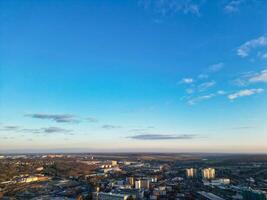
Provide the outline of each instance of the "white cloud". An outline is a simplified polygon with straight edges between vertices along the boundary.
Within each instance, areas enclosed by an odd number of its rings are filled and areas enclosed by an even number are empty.
[[[180,83],[189,84],[193,83],[194,82],[193,78],[183,78],[180,82]]]
[[[263,59],[267,59],[267,52],[265,53],[261,56]]]
[[[238,78],[234,80],[233,81],[234,84],[242,87],[250,85],[250,84],[261,83],[267,82],[267,69],[261,71],[256,73],[254,72],[248,72],[243,74]]]
[[[254,94],[258,94],[263,92],[265,90],[261,88],[256,88],[258,89],[249,89],[241,90],[237,92],[233,93],[229,95],[228,94],[228,99],[233,100],[237,99],[238,98],[246,96],[250,96]]]
[[[261,72],[254,75],[250,77],[249,82],[253,83],[260,82],[267,82],[267,70],[262,70]]]
[[[187,13],[193,14],[199,16],[200,16],[199,7],[199,5],[190,3],[186,4],[184,4],[183,11],[185,14],[189,14]]]
[[[187,90],[186,88],[186,93],[188,94],[192,94],[196,91],[192,88],[188,88]]]
[[[267,46],[267,37],[263,36],[260,37],[249,41],[248,41],[243,44],[239,47],[238,47],[237,51],[237,55],[241,57],[246,57],[248,56],[250,51],[255,48]]]
[[[89,122],[93,122],[94,123],[99,121],[96,119],[97,118],[92,117],[87,117],[87,121]]]
[[[206,100],[210,99],[216,96],[215,94],[207,94],[209,95],[205,95],[190,99],[189,101],[188,99],[188,104],[191,105],[195,105],[195,104],[200,102]]]
[[[217,91],[217,94],[220,95],[225,95],[227,93],[225,91],[221,90]]]
[[[198,86],[198,90],[201,92],[206,90],[214,86],[216,83],[215,81],[208,81],[210,82],[205,82],[201,84]]]
[[[200,16],[200,4],[195,3],[190,0],[144,0],[140,0],[139,3],[140,6],[147,10],[151,10],[153,12],[162,16],[164,16],[171,15],[176,13],[191,14],[196,16]]]
[[[242,0],[232,0],[230,1],[225,5],[224,10],[229,13],[237,12],[239,9],[240,4],[244,1]]]
[[[242,78],[238,78],[234,80],[233,79],[232,83],[237,86],[242,87],[247,86],[248,85],[248,81]]]
[[[200,79],[207,79],[209,76],[210,75],[204,74],[199,74],[197,78]]]
[[[212,72],[216,72],[220,70],[224,67],[224,63],[220,62],[221,63],[214,64],[209,67],[209,71]]]

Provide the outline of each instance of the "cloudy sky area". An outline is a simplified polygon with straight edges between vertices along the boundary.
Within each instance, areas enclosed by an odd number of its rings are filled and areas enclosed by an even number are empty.
[[[122,151],[224,152],[267,152],[267,2],[259,0],[179,0],[101,1],[5,1],[1,1],[0,62],[0,153],[16,150],[33,151]]]

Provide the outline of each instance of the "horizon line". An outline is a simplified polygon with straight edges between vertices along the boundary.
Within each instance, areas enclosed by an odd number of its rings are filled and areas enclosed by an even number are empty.
[[[34,149],[36,150],[30,149],[22,151],[21,149],[9,149],[7,150],[0,150],[0,155],[15,154],[19,155],[20,154],[189,154],[193,155],[200,154],[211,154],[209,155],[215,154],[219,155],[217,154],[225,155],[223,154],[240,155],[267,155],[267,151],[261,151],[263,152],[257,151],[253,152],[253,151],[205,151],[134,151],[120,150],[122,151],[116,150],[117,151],[105,150],[96,150],[92,151],[88,150],[79,150],[75,151],[74,149],[70,150],[71,149],[50,149],[52,150],[46,149],[47,150],[41,149]]]

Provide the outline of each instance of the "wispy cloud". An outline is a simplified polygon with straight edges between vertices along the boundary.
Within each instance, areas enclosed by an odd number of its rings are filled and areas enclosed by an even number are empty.
[[[2,131],[14,131],[19,130],[20,127],[18,126],[4,126],[4,127],[0,129]]]
[[[57,127],[49,127],[47,128],[40,129],[45,133],[68,133],[71,131],[69,130]]]
[[[243,79],[244,78],[237,78],[231,81],[233,85],[241,87],[247,86],[248,85],[248,81]]]
[[[46,127],[44,128],[25,128],[20,130],[20,132],[27,133],[37,134],[46,135],[54,133],[70,134],[69,133],[73,131],[71,130],[58,127]]]
[[[249,82],[253,83],[262,82],[267,82],[267,70],[262,70],[262,71],[253,75],[249,78]]]
[[[222,62],[220,62],[209,66],[205,71],[205,72],[200,74],[196,77],[195,78],[191,77],[184,78],[179,81],[180,84],[185,84],[190,86],[187,88],[185,88],[185,92],[189,95],[188,97],[192,100],[189,100],[189,104],[194,104],[194,102],[196,102],[201,101],[206,99],[211,98],[212,95],[203,95],[198,97],[192,98],[191,95],[201,93],[208,90],[212,88],[216,85],[216,81],[214,80],[208,80],[204,81],[204,79],[208,79],[211,74],[219,71],[224,67],[224,63]]]
[[[153,126],[148,126],[146,127],[134,128],[129,130],[129,132],[134,132],[138,133],[143,132],[152,131],[150,130],[156,128]]]
[[[140,140],[178,140],[189,139],[193,139],[197,136],[196,135],[188,134],[178,135],[162,134],[138,134],[140,135],[136,135],[128,137],[128,138]]]
[[[198,85],[198,89],[200,92],[205,91],[210,88],[214,86],[216,83],[213,79],[212,81],[201,83],[202,84]]]
[[[39,113],[36,113],[32,114],[28,114],[24,116],[35,118],[38,119],[46,119],[54,121],[58,123],[71,123],[78,122],[80,121],[76,119],[74,115],[70,114],[47,114]]]
[[[227,92],[223,90],[218,90],[217,93],[219,95],[223,95],[227,94]]]
[[[196,16],[200,16],[200,3],[196,3],[195,1],[191,0],[140,0],[139,3],[140,6],[147,10],[151,10],[153,12],[158,15],[163,16],[171,15],[176,13],[191,14]]]
[[[11,139],[9,140],[14,139],[14,137],[2,136],[1,135],[0,139],[7,140],[8,140]]]
[[[108,124],[104,125],[101,127],[104,129],[114,129],[121,128],[121,126],[112,125]]]
[[[264,0],[222,0],[227,3],[224,4],[224,11],[229,14],[232,14],[241,11],[242,7],[246,6],[247,7],[253,7],[255,5],[259,5],[256,8],[258,9],[263,8],[265,7],[261,6],[267,2]]]
[[[192,3],[185,3],[182,8],[182,9],[185,15],[186,14],[192,14],[197,16],[201,16],[200,15],[199,5]]]
[[[209,94],[196,97],[190,99],[186,102],[190,105],[194,105],[202,101],[204,101],[212,98],[216,96],[216,95],[212,93],[213,94]]]
[[[224,63],[222,62],[218,63],[217,63],[210,66],[209,69],[210,72],[215,72],[219,71],[224,67]]]
[[[251,129],[256,127],[250,126],[240,126],[238,127],[233,127],[230,129],[237,130],[246,130]]]
[[[255,39],[253,39],[251,40],[246,42],[239,47],[237,49],[237,55],[241,57],[243,57],[243,58],[248,56],[251,50],[256,48],[263,47],[267,46],[267,37],[263,36],[260,37]]]
[[[209,75],[204,73],[202,73],[198,75],[197,78],[200,79],[205,79],[209,78]]]
[[[247,72],[242,74],[237,78],[234,80],[233,81],[234,84],[238,86],[247,86],[251,84],[262,83],[266,83],[267,81],[267,69],[265,69],[259,72]]]
[[[187,94],[193,94],[195,91],[195,89],[193,88],[188,88],[185,90]]]
[[[189,77],[181,79],[179,83],[184,84],[190,84],[194,82],[194,79]]]
[[[94,123],[99,121],[95,118],[93,117],[89,117],[85,119],[89,122],[93,122]]]
[[[262,59],[267,59],[267,52],[261,55]]]
[[[129,132],[144,132],[148,130],[149,129],[141,128],[137,128],[129,130]]]
[[[234,100],[241,97],[250,96],[256,94],[262,93],[265,90],[261,88],[256,88],[258,89],[249,89],[241,90],[239,91],[228,95],[228,99],[233,100]]]
[[[38,134],[43,133],[43,128],[23,128],[19,130],[19,132],[26,133]]]
[[[239,8],[240,4],[244,2],[244,0],[231,0],[225,5],[224,10],[228,13],[233,13],[239,11]]]
[[[0,129],[2,131],[11,131],[19,133],[28,133],[38,135],[45,135],[55,133],[69,134],[73,131],[71,130],[58,127],[53,127],[35,128],[27,128],[16,126],[4,126],[4,127]]]
[[[191,97],[193,98],[190,97],[188,101],[187,99],[187,103],[190,105],[194,105],[203,101],[205,101],[218,96],[223,96],[227,94],[227,92],[223,90],[219,90],[216,92],[205,95],[198,96],[196,97]]]

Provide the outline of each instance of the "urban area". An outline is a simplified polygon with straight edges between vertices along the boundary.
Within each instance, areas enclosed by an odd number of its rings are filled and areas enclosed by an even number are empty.
[[[30,154],[22,155],[8,154],[0,156],[0,199],[6,200],[10,199],[57,200],[63,199],[74,200],[83,200],[87,199],[102,200],[130,200],[134,199],[145,200],[221,200],[267,200],[267,155],[261,155],[204,154],[143,154],[139,153],[109,154],[93,154],[85,153],[83,154]]]

